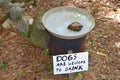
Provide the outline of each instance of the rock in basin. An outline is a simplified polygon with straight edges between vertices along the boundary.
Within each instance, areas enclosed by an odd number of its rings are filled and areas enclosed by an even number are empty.
[[[82,29],[83,25],[81,25],[81,24],[77,22],[75,22],[71,23],[68,27],[68,29],[75,31],[80,31]]]

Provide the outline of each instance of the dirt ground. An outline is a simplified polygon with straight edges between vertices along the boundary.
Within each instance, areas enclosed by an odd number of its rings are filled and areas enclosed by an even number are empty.
[[[46,9],[46,10],[59,6],[73,6],[77,7],[84,8],[92,14],[95,19],[95,26],[93,30],[89,33],[88,34],[85,41],[86,49],[89,53],[89,70],[85,72],[75,73],[74,75],[74,79],[72,80],[120,80],[120,1],[114,0],[39,0],[36,4],[36,6],[32,6],[32,8],[28,8],[30,7],[28,6],[25,7],[25,15],[30,15],[34,17],[37,9]],[[48,55],[47,49],[41,49],[36,47],[32,45],[29,39],[29,37],[25,37],[18,32],[16,28],[12,28],[8,30],[3,29],[0,24],[0,80],[68,80],[68,75],[53,75],[52,61],[51,56]],[[0,13],[6,14],[5,13],[7,12],[2,9],[0,9]],[[2,20],[4,15],[0,16],[0,22],[2,25]],[[9,35],[14,32],[14,35]]]

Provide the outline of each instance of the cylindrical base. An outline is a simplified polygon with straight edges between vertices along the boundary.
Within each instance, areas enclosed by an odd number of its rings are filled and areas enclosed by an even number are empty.
[[[64,39],[58,38],[54,36],[50,35],[49,44],[48,42],[49,54],[52,55],[66,54],[68,53],[68,50],[72,50],[74,54],[75,53],[77,52],[81,52],[85,51],[85,45],[84,44],[85,36],[81,38],[75,39]]]

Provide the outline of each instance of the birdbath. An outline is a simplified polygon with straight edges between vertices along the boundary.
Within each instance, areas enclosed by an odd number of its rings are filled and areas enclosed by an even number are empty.
[[[63,6],[61,7],[57,7],[49,10],[44,14],[42,18],[42,22],[44,26],[48,31],[50,34],[50,38],[48,44],[48,48],[50,56],[51,55],[68,54],[77,53],[75,52],[80,52],[82,47],[83,47],[84,43],[83,43],[85,39],[87,33],[91,31],[93,28],[95,23],[94,19],[86,10],[79,8]],[[78,24],[82,25],[82,28],[80,30],[76,31],[68,29],[69,25],[74,22]],[[69,80],[73,79],[72,78],[72,74],[69,74]]]
[[[85,39],[87,33],[91,31],[93,28],[95,23],[94,19],[86,10],[79,8],[63,6],[61,7],[59,7],[53,8],[49,10],[44,14],[42,18],[42,22],[44,26],[48,31],[50,33],[50,37],[48,45],[49,50],[49,54],[52,55],[64,54],[68,53],[69,50],[72,50],[73,54],[75,52],[80,52],[82,47],[83,47],[83,43]],[[73,31],[68,29],[68,26],[72,23],[74,22],[77,22],[81,24],[82,25],[83,25],[82,29],[79,31]]]

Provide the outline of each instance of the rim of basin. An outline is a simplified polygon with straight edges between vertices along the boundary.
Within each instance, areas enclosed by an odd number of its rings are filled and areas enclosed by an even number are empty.
[[[50,33],[51,34],[56,37],[64,39],[75,39],[80,38],[84,36],[94,28],[95,22],[95,21],[91,14],[89,13],[84,9],[72,7],[64,6],[59,7],[53,8],[49,10],[43,15],[42,19],[41,19],[44,26]],[[65,29],[63,31],[63,32],[60,33],[58,29],[58,31],[56,30],[55,30],[58,25],[58,28],[62,28],[61,26],[64,22],[65,24],[65,21],[70,21],[71,22],[77,21],[78,19],[78,22],[83,22],[82,24],[83,26],[83,30],[78,31],[80,32],[71,31],[67,33],[67,31],[64,31]],[[86,21],[86,24],[84,21],[84,18],[78,16],[80,15],[79,14],[83,16],[84,17],[85,17]],[[65,20],[65,18],[64,17],[65,17],[67,16],[70,18],[68,18]],[[65,15],[65,16],[63,16],[63,19],[62,18],[61,14],[62,15]],[[65,14],[66,13],[70,13],[69,15]],[[75,15],[76,15],[78,14],[78,15],[76,18]],[[70,19],[71,14],[72,16]],[[58,24],[57,22],[58,19]],[[68,25],[71,23],[67,24]],[[62,11],[63,13],[61,13]],[[63,21],[63,23],[61,22]],[[56,14],[58,15],[55,15]],[[53,18],[50,18],[51,17]],[[83,19],[80,19],[81,18]],[[59,26],[60,24],[60,27]]]

